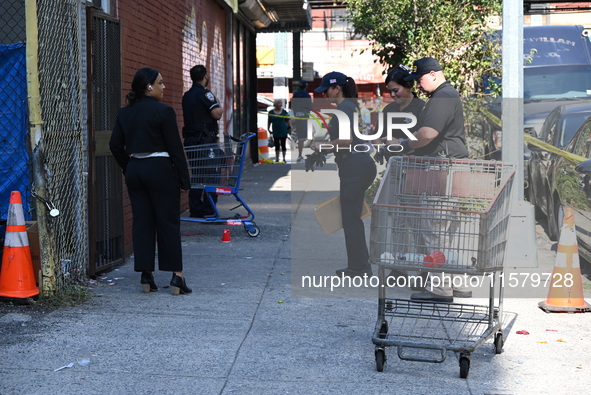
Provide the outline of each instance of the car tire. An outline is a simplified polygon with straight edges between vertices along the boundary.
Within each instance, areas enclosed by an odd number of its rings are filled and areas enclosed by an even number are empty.
[[[562,219],[563,214],[562,211],[562,207],[560,201],[558,197],[550,201],[554,202],[552,203],[550,212],[548,214],[548,237],[553,241],[558,241],[560,233],[560,226],[558,225]]]
[[[531,178],[531,170],[530,168],[528,180],[529,185],[526,189],[526,197],[529,202],[534,206],[534,210],[535,220],[539,220],[544,218],[543,211],[539,206],[538,201],[537,203],[536,195],[537,191],[535,191],[533,186],[534,184]]]

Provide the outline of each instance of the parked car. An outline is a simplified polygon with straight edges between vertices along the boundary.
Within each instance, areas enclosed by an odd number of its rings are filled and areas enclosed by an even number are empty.
[[[591,115],[591,100],[577,104],[563,105],[556,108],[549,114],[542,126],[538,137],[540,140],[560,149],[564,149],[571,140],[575,133],[580,127]],[[528,146],[531,151],[531,156],[529,160],[526,164],[529,184],[528,193],[529,200],[536,209],[536,216],[546,215],[549,219],[553,214],[554,207],[549,203],[550,195],[550,189],[549,180],[547,176],[549,166],[552,160],[556,159],[557,155],[530,144]],[[552,237],[556,237],[555,230],[553,227],[550,231]]]
[[[536,193],[536,203],[548,216],[548,230],[549,236],[553,241],[558,239],[563,220],[564,212],[563,207],[569,207],[573,209],[575,216],[575,224],[580,256],[587,261],[591,261],[591,160],[587,160],[577,164],[565,156],[552,154],[549,158],[544,181],[547,185],[546,199],[542,201],[537,199],[543,192]],[[564,147],[564,151],[586,158],[591,158],[591,118],[588,118],[576,132],[569,143]],[[541,186],[535,185],[541,190]]]
[[[591,43],[584,26],[532,26],[524,27],[524,101],[523,105],[524,117],[524,130],[529,132],[538,137],[543,123],[550,112],[558,106],[570,103],[583,101],[591,99]],[[484,125],[480,125],[483,135],[484,149],[487,159],[501,159],[502,137],[502,128],[488,118]],[[496,117],[500,119],[502,115],[502,102],[500,98],[488,105],[488,110]],[[526,148],[525,154],[525,160],[529,159],[529,153]]]

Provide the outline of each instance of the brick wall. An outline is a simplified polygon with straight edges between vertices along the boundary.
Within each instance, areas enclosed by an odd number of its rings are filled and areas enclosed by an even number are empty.
[[[122,87],[121,102],[123,106],[125,96],[129,90],[135,72],[142,67],[150,67],[156,69],[161,73],[166,87],[163,102],[173,107],[177,114],[180,132],[183,122],[181,101],[183,93],[191,86],[189,71],[194,64],[205,64],[210,74],[210,88],[222,103],[224,103],[226,36],[226,9],[214,0],[145,0],[141,1],[131,0],[119,0],[117,12],[121,27]],[[124,251],[126,256],[132,252],[132,239],[131,235],[132,221],[131,208],[126,190],[124,196],[124,220],[125,234]],[[188,209],[187,196],[183,194],[182,209]]]

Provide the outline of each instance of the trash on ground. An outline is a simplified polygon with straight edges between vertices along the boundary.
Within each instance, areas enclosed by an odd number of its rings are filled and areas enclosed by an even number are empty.
[[[67,365],[60,367],[54,370],[54,372],[55,372],[68,368],[72,368],[74,365],[74,363],[72,362]]]

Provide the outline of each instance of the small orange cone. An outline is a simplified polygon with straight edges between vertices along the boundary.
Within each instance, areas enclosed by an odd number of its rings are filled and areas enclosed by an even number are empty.
[[[39,294],[39,290],[36,285],[36,280],[34,275],[33,266],[26,228],[20,192],[12,190],[10,199],[2,264],[0,272],[0,296],[11,298],[26,298],[35,296]]]
[[[223,234],[221,241],[225,243],[229,243],[231,240],[230,230],[228,229],[224,229]]]
[[[550,289],[546,301],[541,302],[537,305],[546,312],[563,313],[578,313],[591,312],[591,306],[585,302],[583,296],[582,277],[581,275],[577,241],[575,229],[574,212],[571,208],[566,208],[564,212],[564,218],[557,249],[556,261],[550,281]]]

